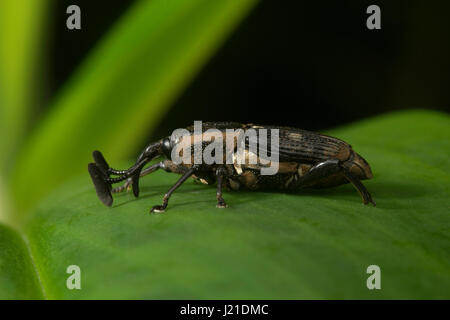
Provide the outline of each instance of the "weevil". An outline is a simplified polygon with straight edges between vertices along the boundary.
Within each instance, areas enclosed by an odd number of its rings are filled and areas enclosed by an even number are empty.
[[[278,170],[275,175],[266,175],[260,174],[263,166],[259,161],[255,163],[238,163],[234,159],[230,162],[208,164],[204,162],[185,162],[177,163],[173,161],[174,149],[184,142],[193,142],[192,137],[200,133],[194,131],[193,126],[186,128],[191,135],[188,141],[172,135],[150,144],[139,155],[135,164],[126,170],[117,170],[110,167],[99,150],[93,152],[94,163],[87,165],[98,196],[102,203],[110,207],[113,202],[112,193],[127,191],[131,189],[135,197],[139,197],[139,179],[159,169],[174,173],[181,174],[180,178],[164,195],[162,204],[153,206],[150,212],[164,212],[171,196],[175,190],[191,177],[205,184],[216,184],[216,193],[217,207],[222,208],[228,207],[222,195],[223,188],[238,190],[244,188],[252,190],[268,190],[295,191],[306,188],[323,188],[332,187],[351,182],[361,196],[364,204],[376,204],[361,180],[373,178],[371,169],[366,160],[352,149],[351,145],[337,138],[314,132],[289,127],[261,126],[231,122],[204,123],[200,132],[201,138],[205,136],[207,129],[217,129],[224,141],[229,137],[230,131],[237,130],[246,133],[251,129],[258,131],[276,129],[278,134],[278,160],[277,164]],[[239,143],[233,136],[231,150],[235,152]],[[166,158],[157,163],[144,168],[151,161],[161,157]],[[200,145],[203,151],[208,145],[205,138]],[[124,181],[123,185],[113,188],[112,185]],[[246,136],[245,146],[249,147],[249,140]],[[261,154],[257,154],[255,158],[260,159]],[[245,150],[247,158],[250,151]],[[265,144],[266,149],[270,148],[269,144]],[[225,154],[231,149],[224,149]]]

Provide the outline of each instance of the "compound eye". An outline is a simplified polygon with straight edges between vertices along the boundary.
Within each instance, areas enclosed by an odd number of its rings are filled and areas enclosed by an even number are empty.
[[[171,154],[172,148],[171,146],[170,139],[166,138],[162,140],[162,150],[165,156],[169,159],[171,159]]]

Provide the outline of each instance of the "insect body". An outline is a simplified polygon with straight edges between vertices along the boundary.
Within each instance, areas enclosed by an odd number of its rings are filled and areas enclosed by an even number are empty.
[[[95,163],[90,163],[88,169],[100,200],[107,206],[111,206],[113,201],[111,194],[131,189],[137,198],[139,194],[139,178],[160,169],[170,172],[181,174],[181,178],[170,188],[163,198],[163,204],[152,207],[151,212],[162,212],[166,209],[170,197],[174,191],[190,177],[207,184],[217,183],[217,207],[223,208],[227,206],[222,196],[222,187],[237,190],[243,188],[254,190],[274,189],[288,191],[294,191],[306,188],[323,188],[335,186],[350,182],[359,192],[365,205],[369,203],[375,204],[370,194],[360,180],[373,178],[370,165],[345,142],[336,138],[296,128],[268,126],[259,126],[229,122],[220,123],[204,123],[200,133],[194,131],[192,127],[187,128],[190,135],[181,139],[173,136],[164,138],[147,146],[139,156],[135,164],[127,170],[117,170],[110,167],[99,151],[94,151],[93,156]],[[217,129],[224,141],[230,137],[229,129],[236,129],[245,133],[252,129],[257,131],[278,130],[277,163],[278,171],[273,175],[260,174],[265,165],[261,163],[261,152],[255,155],[245,147],[244,158],[256,157],[257,163],[231,161],[208,164],[204,162],[197,163],[193,161],[178,163],[173,160],[174,149],[188,143],[188,149],[194,150],[194,143],[195,135],[200,135],[202,139],[201,150],[205,151],[211,140],[205,139],[208,129]],[[235,152],[239,143],[235,137],[231,137],[232,145],[227,145],[223,150],[223,157],[229,159],[230,151]],[[269,143],[264,145],[259,142],[258,150],[267,149],[269,155],[273,147]],[[144,169],[149,162],[159,157],[165,157],[165,159]],[[122,186],[112,188],[112,184],[125,181]],[[249,147],[249,140],[245,139],[245,145]]]

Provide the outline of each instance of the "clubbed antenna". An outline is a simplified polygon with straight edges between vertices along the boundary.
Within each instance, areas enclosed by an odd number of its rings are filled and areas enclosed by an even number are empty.
[[[94,151],[92,155],[95,162],[88,165],[88,170],[95,187],[98,196],[102,203],[107,206],[111,206],[113,202],[112,194],[112,184],[120,182],[130,178],[134,196],[138,197],[139,193],[139,180],[141,172],[145,165],[150,161],[161,154],[161,141],[149,145],[139,156],[137,161],[133,166],[126,170],[117,170],[110,167],[100,151]],[[111,177],[112,174],[118,177]]]
[[[112,206],[113,200],[111,193],[111,183],[107,182],[108,177],[99,166],[95,163],[90,163],[88,166],[88,170],[95,187],[97,195],[103,204],[107,206]]]
[[[106,177],[109,173],[109,170],[110,168],[108,164],[104,158],[101,152],[96,150],[96,151],[93,152],[93,158],[97,166],[102,172]]]

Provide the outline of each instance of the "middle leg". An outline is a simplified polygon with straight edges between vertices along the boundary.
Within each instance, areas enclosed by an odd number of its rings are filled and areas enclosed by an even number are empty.
[[[223,167],[219,167],[216,171],[217,181],[217,191],[216,193],[217,203],[216,207],[219,208],[226,208],[227,206],[226,202],[225,201],[222,196],[223,177],[225,172],[225,170]]]
[[[168,202],[173,192],[180,186],[191,176],[197,171],[198,167],[197,165],[194,165],[184,173],[182,177],[172,186],[164,196],[163,199],[163,203],[160,205],[153,206],[150,212],[164,212],[168,204]]]

